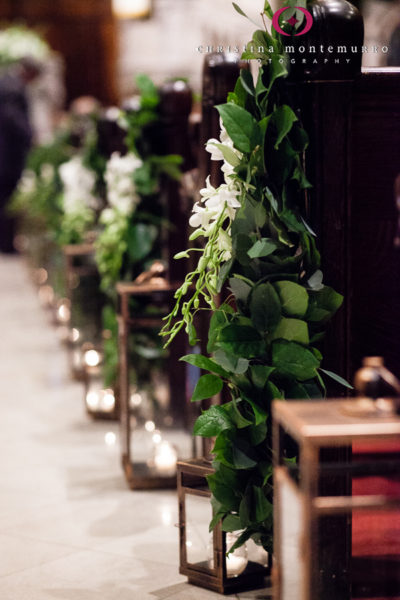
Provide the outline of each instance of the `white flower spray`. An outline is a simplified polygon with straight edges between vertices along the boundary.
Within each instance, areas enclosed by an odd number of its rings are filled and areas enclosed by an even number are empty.
[[[97,262],[102,278],[102,288],[107,289],[118,275],[122,266],[123,256],[127,248],[126,235],[130,220],[140,201],[140,197],[136,191],[134,179],[135,171],[144,164],[133,152],[123,156],[119,153],[113,153],[106,166],[105,178],[107,190],[107,206],[103,210],[99,219],[103,229],[96,243]]]
[[[213,311],[216,307],[214,299],[219,290],[219,278],[221,266],[232,258],[232,249],[231,226],[241,205],[240,199],[243,192],[243,184],[235,173],[235,168],[240,162],[243,156],[234,146],[233,142],[220,120],[221,130],[220,140],[210,139],[206,145],[206,149],[211,155],[211,159],[217,161],[223,161],[221,168],[224,175],[224,182],[217,189],[211,184],[209,176],[206,180],[206,187],[200,190],[200,200],[194,204],[189,223],[195,230],[188,239],[192,241],[200,237],[206,238],[205,248],[192,248],[178,254],[175,258],[188,258],[191,251],[196,251],[202,253],[195,270],[187,275],[184,283],[175,294],[177,302],[173,311],[167,318],[161,335],[169,336],[168,345],[183,326],[192,344],[196,342],[196,335],[193,323],[193,309],[200,309],[200,298],[201,296]],[[185,296],[194,284],[195,289],[190,299],[184,301]],[[180,310],[183,318],[172,325]]]

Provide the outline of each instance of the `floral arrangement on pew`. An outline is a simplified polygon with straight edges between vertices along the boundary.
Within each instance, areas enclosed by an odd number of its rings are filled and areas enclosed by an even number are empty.
[[[138,75],[136,81],[140,94],[121,115],[120,124],[126,131],[127,154],[114,153],[106,165],[105,176],[107,200],[107,205],[101,213],[99,221],[102,228],[96,243],[96,259],[101,279],[101,286],[109,301],[103,312],[104,329],[109,333],[104,342],[104,377],[106,387],[114,384],[117,376],[118,356],[115,285],[119,280],[131,281],[150,266],[155,259],[161,258],[161,238],[162,228],[167,226],[160,197],[160,184],[163,176],[180,179],[181,156],[172,155],[161,156],[154,153],[154,141],[151,137],[157,133],[159,122],[159,109],[160,98],[156,86],[146,75]],[[162,356],[163,352],[156,334],[152,342],[154,355]]]
[[[101,197],[103,193],[105,162],[97,150],[96,119],[95,114],[87,117],[90,122],[80,148],[76,148],[72,142],[74,127],[74,116],[70,117],[69,122],[56,133],[53,141],[48,144],[34,147],[29,153],[27,164],[11,203],[11,210],[20,215],[31,224],[36,221],[59,246],[82,242],[89,230],[96,226],[98,213],[101,206]]]
[[[199,416],[193,434],[216,439],[212,450],[215,473],[208,477],[214,512],[210,530],[221,520],[224,532],[242,532],[230,552],[251,537],[268,551],[272,551],[273,500],[271,430],[271,402],[275,399],[293,398],[304,399],[325,396],[325,376],[349,386],[342,378],[321,367],[322,356],[318,346],[327,323],[342,304],[342,296],[323,283],[315,235],[303,217],[305,192],[310,186],[303,169],[303,156],[308,144],[308,137],[284,83],[288,73],[278,33],[267,30],[266,21],[274,16],[267,0],[262,13],[264,28],[256,31],[241,58],[258,61],[260,65],[256,82],[249,71],[242,70],[234,91],[229,94],[227,103],[217,107],[221,118],[221,137],[209,141],[206,148],[215,160],[221,161],[224,183],[215,189],[208,178],[200,199],[194,206],[190,224],[195,228],[190,239],[204,238],[204,248],[195,247],[178,254],[175,258],[188,258],[191,252],[197,252],[199,257],[196,267],[176,293],[176,304],[162,331],[168,342],[184,327],[192,345],[198,342],[194,318],[200,310],[212,311],[207,344],[208,357],[193,353],[180,359],[209,372],[200,377],[191,399],[196,402],[214,397],[227,387],[231,400],[221,405],[213,405]],[[227,284],[226,301],[218,302]],[[245,16],[242,10],[234,4],[236,11]]]

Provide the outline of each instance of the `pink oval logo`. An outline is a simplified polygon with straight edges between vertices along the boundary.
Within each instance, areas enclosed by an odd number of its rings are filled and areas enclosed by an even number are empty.
[[[279,23],[279,19],[282,14],[286,11],[293,7],[287,6],[282,8],[275,12],[272,21],[272,25],[277,32],[282,35],[290,37],[290,34],[283,31]],[[295,8],[301,11],[305,15],[306,19],[306,23],[304,28],[301,32],[294,34],[297,37],[306,34],[311,28],[313,24],[313,18],[310,12],[306,8],[296,6]],[[298,19],[294,15],[286,22],[294,27],[298,23]]]

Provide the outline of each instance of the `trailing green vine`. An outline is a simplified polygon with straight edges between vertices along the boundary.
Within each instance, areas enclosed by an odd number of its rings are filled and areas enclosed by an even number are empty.
[[[180,178],[181,157],[174,155],[159,155],[154,153],[154,142],[153,135],[157,136],[160,124],[160,115],[159,111],[160,97],[157,89],[153,82],[145,75],[139,75],[135,80],[141,94],[129,108],[121,114],[120,123],[126,130],[126,140],[127,152],[124,156],[118,153],[112,155],[106,166],[104,178],[106,186],[107,204],[100,216],[101,231],[96,242],[96,260],[101,278],[101,287],[109,300],[103,319],[105,328],[111,333],[105,343],[105,373],[106,385],[112,385],[117,376],[118,354],[116,316],[117,301],[115,285],[118,281],[131,281],[150,266],[153,261],[161,258],[162,229],[167,225],[160,192],[162,177]],[[163,353],[159,347],[159,354]]]
[[[249,70],[242,70],[234,91],[229,94],[227,103],[218,107],[222,130],[220,140],[210,140],[206,147],[214,160],[221,160],[225,181],[217,190],[208,183],[193,211],[191,225],[196,228],[191,238],[204,237],[205,243],[196,268],[176,293],[176,304],[162,332],[169,343],[181,328],[185,328],[192,343],[197,341],[194,316],[206,306],[213,312],[210,324],[207,351],[211,356],[192,354],[180,359],[209,372],[199,379],[191,401],[202,401],[220,393],[225,385],[229,389],[231,400],[221,405],[213,405],[197,419],[194,434],[215,439],[213,451],[215,473],[207,478],[213,497],[214,517],[210,527],[222,520],[223,531],[242,531],[235,548],[251,537],[268,551],[272,550],[273,511],[271,421],[271,404],[274,399],[287,398],[305,399],[325,396],[324,377],[330,377],[343,384],[349,385],[338,376],[321,368],[322,356],[317,346],[324,334],[326,324],[342,304],[342,296],[324,284],[314,233],[303,218],[305,192],[310,186],[303,169],[303,157],[308,145],[308,137],[285,86],[286,61],[278,35],[266,29],[255,32],[242,58],[259,61],[260,66],[256,83]],[[227,282],[230,294],[218,308],[216,296]],[[272,8],[265,2],[263,17],[272,18]],[[195,249],[180,253],[176,258],[182,258]],[[236,4],[235,9],[244,14]]]

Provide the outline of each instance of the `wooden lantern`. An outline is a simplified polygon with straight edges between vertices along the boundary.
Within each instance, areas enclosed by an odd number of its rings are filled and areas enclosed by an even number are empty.
[[[73,378],[80,380],[85,379],[87,366],[84,360],[83,344],[88,344],[92,347],[101,348],[101,333],[102,329],[101,314],[104,301],[100,288],[99,274],[94,259],[94,245],[90,243],[63,246],[63,250],[65,261],[66,295],[69,308],[69,319],[67,324],[69,328],[68,342],[70,371]]]
[[[269,572],[269,557],[265,551],[254,546],[252,552],[245,545],[227,556],[227,552],[237,538],[235,534],[223,532],[219,523],[211,534],[208,527],[212,517],[211,493],[208,486],[206,477],[214,472],[210,462],[204,459],[195,459],[178,463],[179,526],[180,530],[180,573],[188,577],[189,583],[212,590],[222,594],[226,594],[245,589],[261,587],[266,584],[266,577]]]
[[[372,401],[331,400],[310,402],[301,401],[283,402],[276,401],[273,406],[275,471],[274,476],[275,495],[274,504],[275,596],[276,600],[326,600],[357,598],[396,597],[400,588],[400,419],[393,410],[379,411]],[[346,560],[332,560],[329,544],[334,546],[341,529],[332,528],[335,519],[344,519],[352,529],[352,544],[348,545]],[[349,463],[321,460],[324,449],[353,446],[353,458]],[[338,484],[336,493],[324,493],[325,478],[335,478]],[[298,464],[288,461],[285,448],[297,448]],[[349,494],[343,494],[342,478],[350,480]],[[331,528],[330,537],[326,535],[326,528]],[[360,453],[360,443],[367,451]],[[321,546],[320,538],[325,539],[325,546]]]
[[[179,284],[170,283],[166,279],[155,276],[148,280],[116,284],[120,302],[120,311],[118,316],[119,334],[119,373],[121,416],[122,463],[127,482],[132,489],[165,488],[176,486],[176,465],[178,456],[191,456],[193,440],[189,430],[189,424],[187,404],[188,368],[181,362],[176,362],[175,352],[167,352],[164,358],[151,358],[151,347],[147,351],[146,372],[152,374],[148,381],[143,383],[140,377],[141,368],[138,363],[146,352],[142,351],[141,355],[135,351],[138,341],[150,333],[157,337],[163,325],[163,319],[170,311],[173,304],[173,296]],[[181,345],[179,351],[184,353]]]

